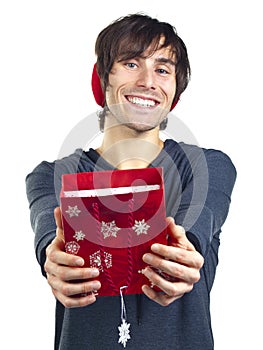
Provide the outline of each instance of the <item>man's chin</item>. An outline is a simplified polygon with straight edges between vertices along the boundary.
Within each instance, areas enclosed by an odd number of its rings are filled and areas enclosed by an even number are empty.
[[[155,125],[147,123],[135,122],[131,122],[123,124],[128,128],[139,133],[143,132],[150,131],[160,126],[158,125],[160,124]]]

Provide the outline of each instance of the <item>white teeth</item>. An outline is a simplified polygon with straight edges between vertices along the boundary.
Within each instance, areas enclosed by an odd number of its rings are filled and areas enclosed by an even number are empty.
[[[151,100],[147,100],[136,97],[128,97],[129,102],[130,102],[137,105],[144,107],[151,107],[155,106],[155,101]]]

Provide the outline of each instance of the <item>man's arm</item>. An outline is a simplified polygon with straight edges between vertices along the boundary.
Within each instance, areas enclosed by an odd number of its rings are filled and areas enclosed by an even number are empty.
[[[36,255],[44,276],[46,276],[49,283],[56,298],[66,307],[73,307],[84,306],[93,303],[96,299],[92,291],[100,289],[100,281],[89,281],[89,279],[97,277],[100,272],[96,269],[83,268],[84,262],[82,258],[68,254],[64,250],[65,246],[62,225],[60,208],[56,194],[56,184],[58,194],[60,190],[60,180],[62,171],[58,168],[57,180],[55,177],[55,163],[41,162],[26,178],[26,190],[30,208],[30,215],[32,228],[35,233],[35,243]]]
[[[170,246],[152,245],[152,254],[145,255],[143,259],[148,264],[169,274],[168,280],[160,276],[149,267],[145,269],[145,275],[150,279],[152,283],[158,286],[165,294],[161,294],[146,286],[142,288],[144,292],[150,298],[163,305],[168,305],[186,293],[191,291],[194,285],[200,279],[200,269],[204,266],[205,273],[209,269],[209,274],[207,280],[211,289],[216,268],[217,251],[210,248],[214,241],[215,237],[218,239],[221,228],[227,216],[229,208],[231,195],[236,177],[236,171],[229,157],[220,151],[208,150],[203,154],[202,150],[185,145],[184,148],[192,167],[192,174],[180,197],[180,204],[175,206],[177,209],[175,216],[176,223],[182,226],[175,225],[173,219],[168,219],[168,232],[171,238],[172,242]],[[169,276],[178,279],[175,281],[171,281]],[[187,231],[186,235],[182,225]]]

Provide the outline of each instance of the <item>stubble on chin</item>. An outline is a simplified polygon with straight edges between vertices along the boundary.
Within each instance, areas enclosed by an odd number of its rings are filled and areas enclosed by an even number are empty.
[[[117,106],[111,106],[108,113],[107,117],[110,118],[110,122],[111,126],[118,126],[122,125],[126,127],[139,133],[152,130],[158,127],[167,115],[168,111],[158,108],[152,111],[146,110],[131,111],[131,110],[126,111],[125,108],[115,105]]]

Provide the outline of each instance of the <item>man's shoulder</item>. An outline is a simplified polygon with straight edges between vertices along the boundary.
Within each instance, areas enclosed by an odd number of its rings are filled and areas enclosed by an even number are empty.
[[[228,154],[221,150],[213,148],[205,148],[194,144],[190,144],[182,142],[177,142],[171,139],[167,139],[165,142],[165,150],[169,156],[176,164],[187,165],[191,167],[197,166],[199,168],[206,167],[210,173],[210,171],[219,171],[220,173],[225,170],[229,174],[235,178],[236,176],[236,169],[234,164],[231,158]]]
[[[232,162],[230,156],[222,150],[217,149],[213,148],[205,148],[195,144],[191,144],[183,142],[182,141],[178,142],[172,139],[169,139],[165,140],[165,149],[168,154],[173,155],[173,154],[180,153],[186,155],[192,155],[196,156],[199,155],[203,155],[207,158],[213,159],[211,158],[216,158]]]
[[[87,154],[89,154],[82,149],[76,149],[75,151],[67,156],[62,157],[51,161],[45,160],[42,161],[38,164],[35,167],[27,176],[27,177],[31,174],[54,174],[69,173],[73,173],[81,171],[90,171],[92,163]]]

